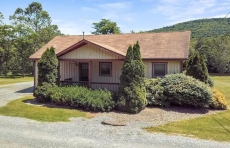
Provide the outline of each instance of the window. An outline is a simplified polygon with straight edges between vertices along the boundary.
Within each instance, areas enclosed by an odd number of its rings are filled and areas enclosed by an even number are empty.
[[[167,63],[153,63],[153,77],[162,77],[166,75],[167,73]]]
[[[112,63],[110,62],[100,62],[99,65],[99,75],[102,76],[111,76],[112,74]]]

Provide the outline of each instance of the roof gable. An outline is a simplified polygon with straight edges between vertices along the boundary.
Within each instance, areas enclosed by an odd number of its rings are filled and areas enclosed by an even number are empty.
[[[68,48],[62,52],[58,54],[58,58],[61,59],[74,59],[72,60],[81,59],[123,59],[126,57],[123,55],[121,55],[109,49],[103,47],[96,44],[92,44],[91,42],[80,41],[80,42],[76,44],[70,48]]]
[[[119,56],[123,58],[125,57],[126,53],[124,53],[121,51],[114,49],[114,48],[107,45],[105,45],[95,42],[90,41],[83,39],[82,40],[73,45],[58,53],[57,56],[59,57],[70,52],[79,48],[85,45],[89,44],[97,47],[102,50],[105,50]]]

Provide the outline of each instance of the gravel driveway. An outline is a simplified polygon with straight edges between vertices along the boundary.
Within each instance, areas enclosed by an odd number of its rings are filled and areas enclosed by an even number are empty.
[[[20,98],[27,95],[31,95],[33,91],[34,87],[33,89],[33,84],[35,83],[31,82],[24,82],[22,83],[18,83],[7,85],[0,86],[0,106],[3,106],[7,104],[7,102],[11,101],[12,100]]]
[[[209,140],[204,140],[173,135],[169,135],[154,133],[155,134],[147,133],[140,128],[148,125],[146,123],[147,115],[145,118],[144,122],[139,121],[136,116],[125,115],[125,118],[133,118],[134,120],[130,122],[119,118],[114,118],[114,113],[103,113],[101,114],[97,114],[93,119],[76,118],[72,118],[70,122],[63,122],[49,123],[39,122],[32,120],[15,117],[0,116],[0,148],[11,147],[15,148],[16,147],[82,147],[80,148],[88,147],[97,148],[102,147],[137,148],[141,147],[141,148],[164,147],[164,148],[171,147],[191,147],[220,148],[230,147],[230,143],[224,142],[217,142]],[[23,83],[0,87],[0,98],[1,102],[6,102],[10,100],[15,99],[27,94],[31,88],[30,84],[26,85],[26,83]],[[101,122],[107,120],[112,120],[114,119],[123,121],[126,121],[127,126],[116,126],[102,125]],[[169,113],[168,116],[171,116],[173,111],[164,111]],[[160,120],[160,118],[155,118],[152,120]],[[5,91],[5,95],[1,94]],[[16,96],[14,98],[8,96]],[[20,91],[20,88],[25,91]],[[151,121],[150,124],[154,124]]]

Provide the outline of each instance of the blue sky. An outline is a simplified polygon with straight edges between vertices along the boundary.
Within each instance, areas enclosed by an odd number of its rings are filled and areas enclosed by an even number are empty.
[[[92,23],[95,22],[99,22],[103,18],[109,19],[117,23],[123,33],[128,33],[132,30],[136,31],[145,30],[149,30],[171,25],[181,22],[197,19],[205,18],[220,17],[225,17],[230,11],[230,0],[37,0],[37,2],[42,3],[43,9],[49,13],[52,19],[52,23],[58,25],[61,31],[66,34],[75,35],[82,34],[83,30],[86,34],[90,34],[92,30],[93,32]],[[5,18],[5,23],[9,23],[9,15],[12,15],[18,6],[23,9],[35,0],[0,0],[0,12],[2,12]]]

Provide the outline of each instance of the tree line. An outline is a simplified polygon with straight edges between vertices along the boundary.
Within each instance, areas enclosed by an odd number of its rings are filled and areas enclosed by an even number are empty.
[[[10,24],[4,24],[4,16],[0,11],[0,75],[17,75],[19,74],[25,76],[25,74],[31,74],[33,71],[33,63],[27,58],[32,54],[53,38],[57,35],[62,35],[57,25],[52,24],[52,20],[48,13],[43,9],[41,4],[37,2],[33,2],[24,9],[18,7],[13,14],[9,16]]]
[[[184,31],[189,30],[192,32],[191,37],[193,39],[204,38],[213,37],[221,35],[223,35],[230,32],[230,18],[212,18],[208,19],[199,19],[176,24],[171,26],[163,27],[164,28],[155,29],[147,31],[145,32],[162,32],[179,31]]]

